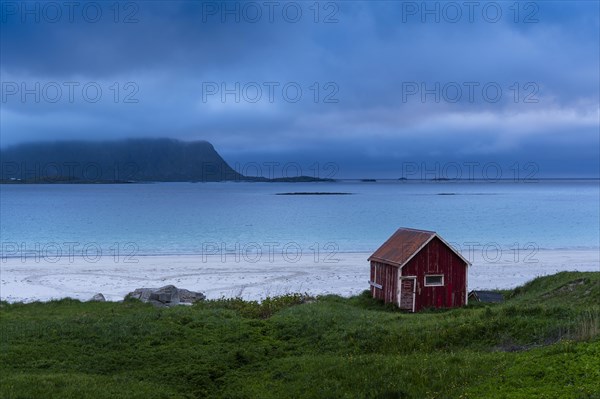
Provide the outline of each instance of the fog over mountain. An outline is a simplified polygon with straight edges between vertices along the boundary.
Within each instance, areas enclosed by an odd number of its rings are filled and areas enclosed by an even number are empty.
[[[172,139],[131,139],[127,140],[100,142],[64,141],[23,144],[10,147],[1,152],[2,180],[49,181],[84,181],[88,182],[113,181],[210,181],[239,180],[243,177],[231,168],[207,141],[184,142]]]

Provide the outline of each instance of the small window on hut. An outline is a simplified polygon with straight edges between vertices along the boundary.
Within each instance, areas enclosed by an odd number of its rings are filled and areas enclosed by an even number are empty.
[[[444,282],[443,275],[426,275],[425,278],[425,286],[443,286]]]

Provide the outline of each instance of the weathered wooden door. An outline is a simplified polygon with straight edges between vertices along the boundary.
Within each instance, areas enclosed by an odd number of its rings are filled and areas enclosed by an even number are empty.
[[[399,287],[400,287],[398,297],[399,295],[398,301],[400,309],[414,312],[415,296],[415,288],[416,278],[400,278]]]

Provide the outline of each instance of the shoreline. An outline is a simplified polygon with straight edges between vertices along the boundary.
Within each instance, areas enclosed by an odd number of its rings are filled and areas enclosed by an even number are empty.
[[[8,258],[0,260],[0,299],[9,302],[22,302],[45,301],[69,297],[85,301],[100,292],[110,301],[119,301],[129,292],[141,287],[158,287],[171,284],[175,286],[205,293],[208,299],[216,299],[222,297],[241,297],[247,300],[255,300],[297,292],[314,295],[335,294],[343,296],[352,296],[368,289],[369,271],[368,257],[370,252],[339,252],[332,258],[315,258],[307,256],[294,261],[276,255],[272,258],[265,257],[253,262],[243,258],[236,259],[234,254],[225,254],[225,263],[220,255],[145,255],[135,259],[137,263],[105,256],[96,262],[89,262],[80,257],[61,259],[54,263],[30,259],[23,262],[20,258]],[[527,260],[504,259],[496,262],[475,257],[469,272],[469,290],[480,289],[511,289],[539,276],[552,274],[562,271],[591,271],[600,272],[600,255],[597,249],[544,249],[537,252],[534,257]]]

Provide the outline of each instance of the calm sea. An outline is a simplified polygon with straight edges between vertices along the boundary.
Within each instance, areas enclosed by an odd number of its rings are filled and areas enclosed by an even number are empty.
[[[599,248],[600,192],[598,180],[562,180],[531,182],[407,182],[400,181],[313,183],[170,183],[113,185],[0,185],[0,232],[4,256],[19,256],[25,251],[70,251],[92,250],[133,252],[137,255],[207,253],[222,245],[226,251],[237,251],[236,246],[252,251],[256,247],[293,245],[309,252],[317,248],[341,251],[372,251],[400,226],[438,231],[447,241],[463,246],[470,243],[525,247],[532,244],[539,248]],[[275,195],[283,192],[347,192],[353,195],[335,196],[295,196]]]

